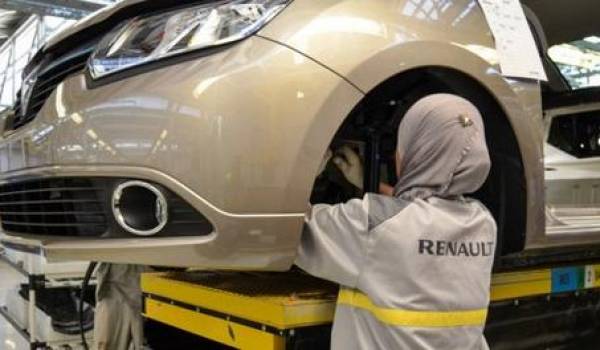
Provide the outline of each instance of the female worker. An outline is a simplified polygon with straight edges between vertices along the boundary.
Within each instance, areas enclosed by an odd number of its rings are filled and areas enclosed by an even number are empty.
[[[488,211],[479,201],[463,196],[477,191],[487,178],[490,168],[490,160],[486,144],[482,119],[476,107],[464,98],[448,94],[434,94],[421,99],[410,108],[400,123],[397,136],[396,167],[398,179],[391,196],[368,193],[363,198],[336,205],[314,205],[308,214],[296,264],[309,273],[341,284],[332,334],[332,349],[348,350],[355,349],[457,349],[464,350],[489,348],[482,334],[487,314],[490,282],[496,238],[496,224]],[[357,156],[349,149],[344,149],[346,156],[333,159],[348,180],[358,186],[362,186],[362,168]]]

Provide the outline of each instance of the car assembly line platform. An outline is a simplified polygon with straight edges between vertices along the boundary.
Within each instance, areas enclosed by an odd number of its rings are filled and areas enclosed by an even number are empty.
[[[182,273],[147,273],[142,276],[142,287],[144,299],[144,316],[148,318],[203,337],[219,343],[239,349],[251,349],[278,350],[296,348],[301,342],[308,348],[314,348],[308,344],[323,342],[319,338],[328,336],[328,331],[323,332],[323,327],[328,327],[332,320],[338,287],[333,284],[311,277],[299,272],[278,273],[208,272],[186,272]]]
[[[328,348],[329,327],[332,322],[338,288],[334,284],[311,277],[300,272],[272,273],[212,272],[147,273],[142,276],[142,287],[144,298],[144,317],[195,334],[218,343],[239,349],[283,350]],[[520,300],[540,300],[548,303],[554,295],[578,297],[582,293],[598,294],[596,289],[600,287],[600,264],[594,264],[500,273],[493,274],[491,294],[492,305],[501,304],[518,305]]]

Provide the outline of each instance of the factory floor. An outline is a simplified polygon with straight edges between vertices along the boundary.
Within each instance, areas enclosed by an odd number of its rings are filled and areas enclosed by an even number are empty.
[[[174,339],[177,339],[176,343],[183,346],[180,348],[217,349],[227,349],[226,347],[216,345],[191,334],[171,328],[155,322],[149,321],[146,325],[146,338],[150,345],[145,349],[159,350],[172,348]],[[4,262],[0,260],[0,306],[5,305],[5,297],[8,291],[15,288],[20,283],[26,282],[24,277]],[[0,349],[5,350],[16,350],[25,349],[24,344],[24,340],[4,318],[0,316]],[[600,333],[589,334],[576,340],[576,343],[558,347],[549,347],[545,350],[594,350],[599,349],[600,339]],[[505,349],[505,347],[492,344],[491,349]]]
[[[19,283],[24,282],[24,277],[4,262],[0,260],[0,305],[5,305],[5,298],[8,291],[15,288]],[[7,322],[4,318],[0,317],[0,349],[13,350],[22,347],[18,345],[23,343],[23,339],[20,334],[15,331],[14,327]]]

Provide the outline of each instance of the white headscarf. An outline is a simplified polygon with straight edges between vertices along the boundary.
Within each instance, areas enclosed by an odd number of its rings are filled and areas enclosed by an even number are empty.
[[[475,192],[483,185],[489,173],[491,164],[486,143],[483,121],[477,108],[467,100],[458,96],[449,94],[433,94],[419,100],[407,112],[399,125],[397,149],[402,157],[401,173],[395,188],[395,195],[405,199],[420,198],[424,199],[433,196],[447,198]]]

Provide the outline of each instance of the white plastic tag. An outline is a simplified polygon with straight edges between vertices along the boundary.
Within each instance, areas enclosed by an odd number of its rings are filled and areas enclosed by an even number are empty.
[[[542,62],[537,49],[534,37],[528,24],[522,7],[519,0],[478,0],[494,37],[498,54],[501,73],[505,76],[509,77],[524,78],[547,81],[547,79]]]

